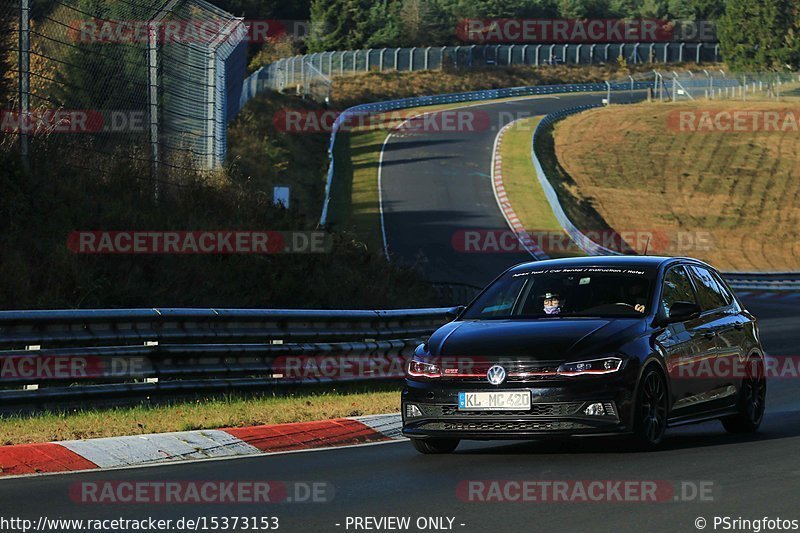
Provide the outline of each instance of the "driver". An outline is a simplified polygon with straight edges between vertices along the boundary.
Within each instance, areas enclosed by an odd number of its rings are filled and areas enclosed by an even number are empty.
[[[562,313],[565,301],[558,293],[553,292],[549,292],[544,295],[543,309],[545,314],[550,315],[558,315]]]
[[[644,285],[640,283],[634,283],[628,290],[628,299],[632,307],[638,312],[644,314],[646,310],[647,297]]]

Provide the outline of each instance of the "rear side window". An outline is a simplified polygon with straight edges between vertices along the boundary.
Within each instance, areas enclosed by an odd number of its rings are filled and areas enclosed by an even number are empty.
[[[690,268],[697,287],[699,303],[703,311],[707,311],[717,309],[728,306],[731,302],[730,297],[710,271],[704,268],[694,266]]]
[[[668,271],[665,277],[664,282],[661,301],[661,305],[665,316],[669,316],[672,306],[677,302],[698,303],[688,274],[686,270],[683,266],[678,266]]]

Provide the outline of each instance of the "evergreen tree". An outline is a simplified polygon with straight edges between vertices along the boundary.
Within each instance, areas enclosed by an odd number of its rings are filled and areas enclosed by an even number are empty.
[[[727,0],[725,13],[717,24],[723,58],[733,70],[771,70],[796,69],[800,60],[800,44],[798,40],[798,6],[800,0]]]

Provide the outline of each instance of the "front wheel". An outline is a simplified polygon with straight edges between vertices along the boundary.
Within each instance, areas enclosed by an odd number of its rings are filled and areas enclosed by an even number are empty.
[[[635,411],[636,415],[634,427],[634,437],[637,445],[643,449],[650,449],[656,447],[662,442],[667,424],[668,398],[666,382],[661,372],[654,367],[648,367],[642,377],[638,391]]]
[[[411,441],[415,449],[422,454],[445,454],[453,452],[457,447],[459,443],[459,439],[416,439],[412,438]]]
[[[745,369],[745,375],[741,387],[738,405],[738,414],[722,419],[723,426],[728,432],[739,434],[756,432],[762,422],[765,409],[766,391],[766,381],[763,360],[759,357],[753,357],[748,363]]]

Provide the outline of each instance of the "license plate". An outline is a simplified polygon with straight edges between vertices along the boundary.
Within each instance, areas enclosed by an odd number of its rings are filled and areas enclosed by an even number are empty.
[[[499,410],[518,411],[526,411],[530,409],[531,405],[531,396],[530,391],[495,391],[491,392],[459,392],[459,400],[458,411],[465,411]]]

